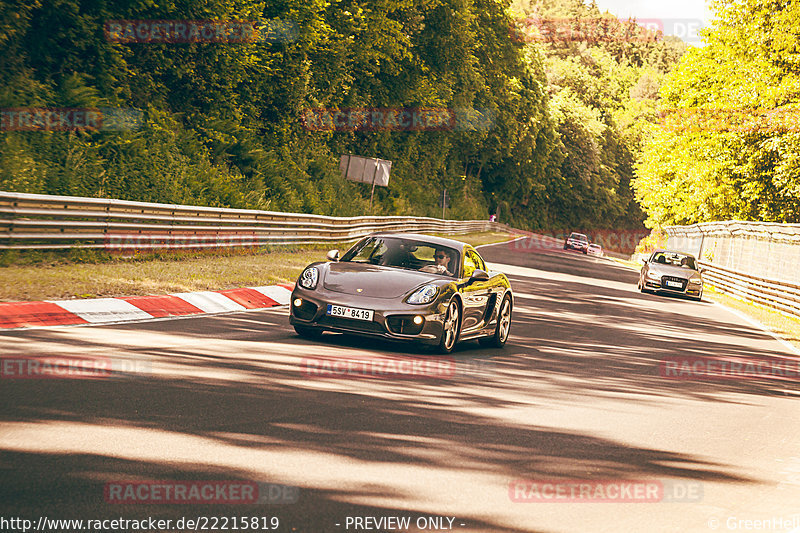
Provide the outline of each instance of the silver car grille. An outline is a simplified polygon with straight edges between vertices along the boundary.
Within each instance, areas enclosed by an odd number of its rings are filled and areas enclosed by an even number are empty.
[[[688,280],[687,279],[673,276],[662,276],[661,281],[662,288],[666,288],[667,289],[685,291]],[[667,285],[667,281],[673,282],[677,282],[681,284],[680,288]]]

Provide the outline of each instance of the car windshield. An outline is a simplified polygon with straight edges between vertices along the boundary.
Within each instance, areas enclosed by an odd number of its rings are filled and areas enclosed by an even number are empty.
[[[695,258],[689,255],[672,252],[658,252],[654,254],[651,263],[664,264],[686,268],[694,270],[697,270],[696,265]]]
[[[431,273],[440,273],[444,275],[453,276],[457,275],[460,262],[460,255],[458,251],[452,248],[436,244],[393,237],[369,237],[359,242],[344,255],[340,261],[364,263],[413,270],[419,270]],[[443,265],[439,270],[436,265]]]
[[[588,237],[583,234],[573,233],[570,235],[570,239],[578,240],[579,241],[588,242]]]

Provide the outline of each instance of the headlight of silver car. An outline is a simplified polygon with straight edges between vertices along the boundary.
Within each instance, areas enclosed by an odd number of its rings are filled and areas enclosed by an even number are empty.
[[[660,277],[658,274],[651,271],[648,271],[646,275],[646,277],[653,280],[657,280],[661,278]]]
[[[693,278],[689,280],[690,285],[691,284],[700,285],[703,283],[701,278]]]
[[[426,304],[432,302],[435,298],[438,292],[438,287],[432,284],[428,284],[421,287],[414,292],[406,301],[410,304]]]
[[[319,274],[319,270],[315,267],[309,267],[304,270],[299,279],[300,286],[306,289],[312,290],[316,288],[318,280]]]

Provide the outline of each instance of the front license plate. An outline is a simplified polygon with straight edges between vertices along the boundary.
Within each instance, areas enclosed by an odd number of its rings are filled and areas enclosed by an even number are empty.
[[[666,281],[666,285],[669,287],[671,287],[681,289],[682,287],[682,283],[673,281]]]
[[[360,309],[328,304],[327,307],[327,315],[331,316],[347,318],[367,321],[371,321],[373,318],[373,310]]]

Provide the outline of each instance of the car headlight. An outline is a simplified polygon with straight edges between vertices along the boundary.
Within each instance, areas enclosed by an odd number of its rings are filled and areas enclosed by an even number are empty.
[[[700,285],[703,283],[701,278],[693,278],[689,280],[690,285],[691,284]]]
[[[319,272],[316,267],[308,267],[301,274],[298,282],[300,286],[306,289],[312,290],[316,288],[318,282]]]
[[[438,293],[438,287],[432,284],[428,284],[421,287],[408,297],[407,303],[412,304],[426,304],[432,302]]]
[[[656,280],[660,279],[660,276],[656,273],[654,273],[650,271],[648,271],[646,275],[647,278],[649,279]]]

